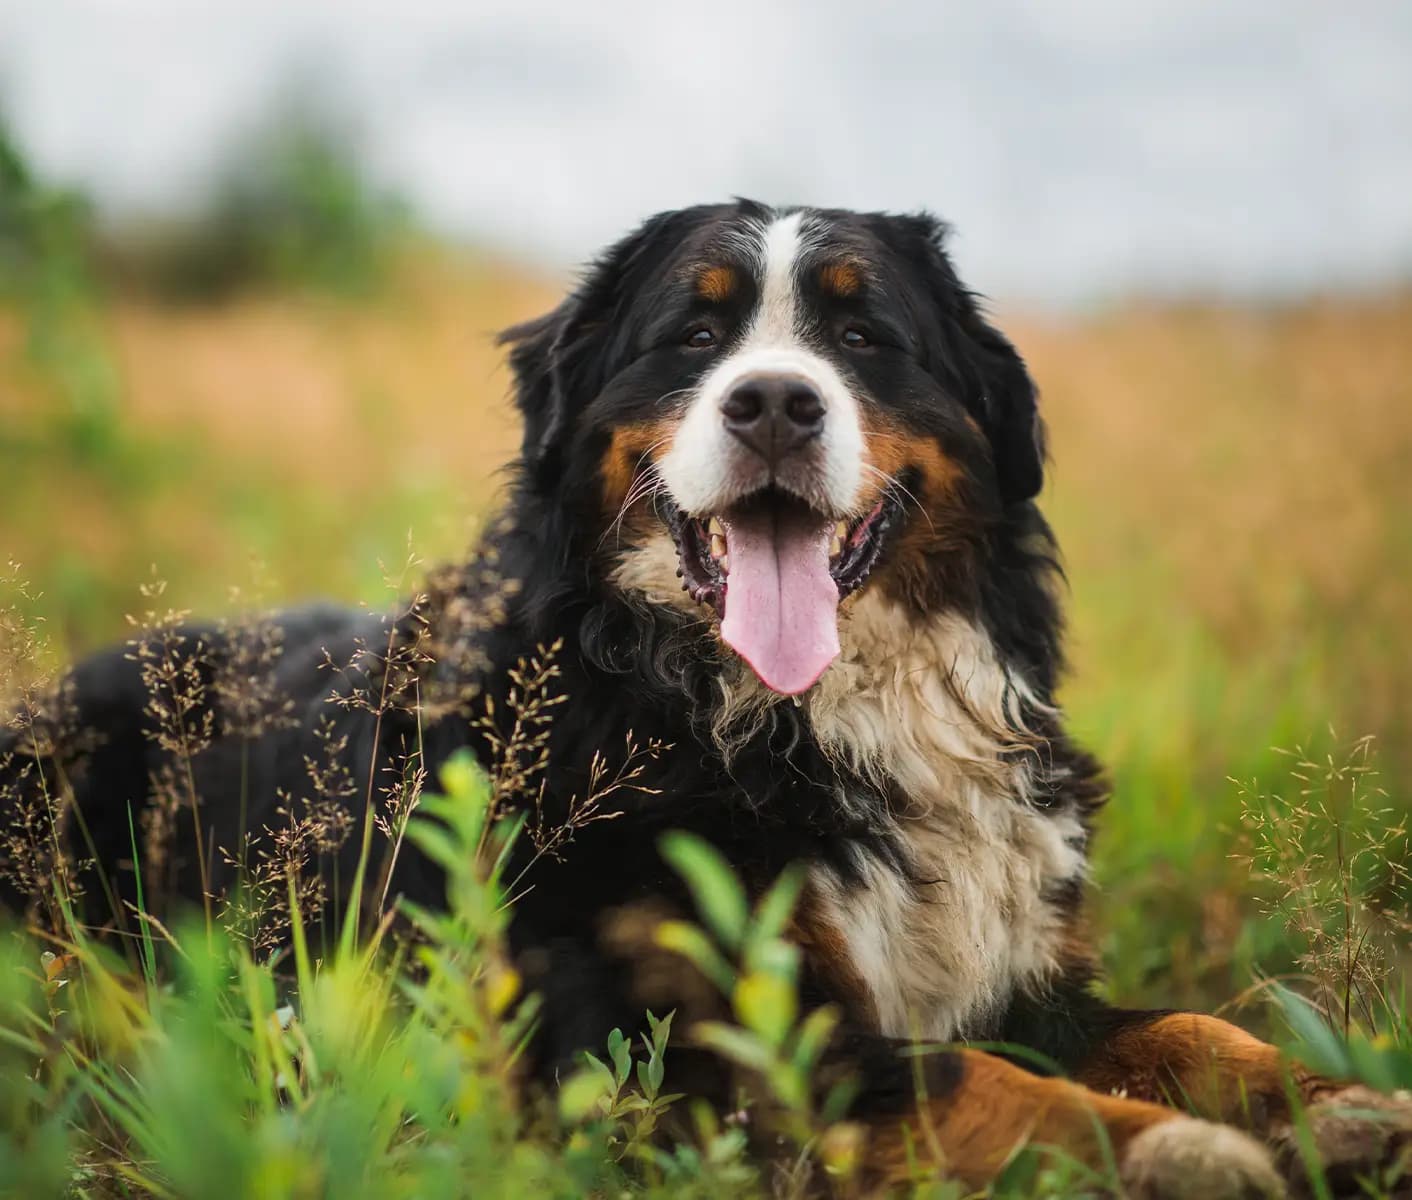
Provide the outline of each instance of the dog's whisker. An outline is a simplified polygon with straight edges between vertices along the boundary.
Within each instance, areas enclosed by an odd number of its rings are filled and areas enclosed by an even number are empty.
[[[930,515],[917,497],[893,475],[871,464],[864,462],[862,466],[883,481],[885,489],[895,494],[900,493],[902,497],[910,500],[920,514],[927,520],[929,527],[934,530],[935,526]]]
[[[614,518],[605,529],[595,548],[599,550],[610,535],[620,534],[622,523],[627,513],[635,503],[663,489],[664,485],[651,454],[669,440],[665,436],[656,440],[644,449],[639,458],[639,465],[633,476],[623,500]]]

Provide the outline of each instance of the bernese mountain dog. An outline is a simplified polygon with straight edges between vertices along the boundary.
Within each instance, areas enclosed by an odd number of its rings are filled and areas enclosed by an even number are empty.
[[[366,795],[471,746],[493,768],[507,741],[485,717],[525,703],[527,663],[553,682],[552,717],[518,748],[537,820],[574,825],[562,852],[538,855],[513,907],[510,943],[526,982],[543,1000],[532,1066],[548,1082],[618,1027],[637,1028],[645,1007],[679,1009],[679,1030],[710,1009],[712,992],[656,944],[655,922],[692,911],[683,885],[658,852],[664,831],[689,830],[715,845],[755,895],[793,863],[808,873],[790,934],[802,952],[804,1004],[832,1004],[844,1015],[830,1055],[859,1078],[852,1116],[868,1130],[866,1169],[878,1184],[906,1177],[917,1154],[971,1185],[984,1185],[1023,1141],[1050,1144],[1097,1163],[1109,1152],[1134,1195],[1272,1195],[1300,1177],[1289,1103],[1297,1095],[1332,1129],[1340,1098],[1386,1104],[1306,1072],[1234,1025],[1204,1015],[1125,1011],[1099,1000],[1083,909],[1090,836],[1105,790],[1096,762],[1067,736],[1054,694],[1061,667],[1061,577],[1055,540],[1036,504],[1046,457],[1035,387],[1020,356],[957,278],[935,218],[740,202],[661,213],[606,251],[552,313],[506,332],[524,438],[504,514],[471,562],[441,574],[395,619],[314,607],[275,618],[259,694],[284,717],[249,723],[219,679],[253,671],[227,627],[193,627],[79,663],[60,695],[72,710],[44,738],[0,748],[0,775],[12,802],[41,783],[67,790],[108,883],[87,893],[95,925],[137,894],[129,816],[150,804],[173,759],[150,663],[171,659],[201,685],[186,720],[201,731],[191,764],[202,832],[180,818],[166,868],[187,898],[231,887],[234,867],[219,854],[306,788],[316,762],[342,772],[356,824]],[[390,892],[433,904],[444,897],[435,867],[403,846]],[[603,765],[648,746],[600,803],[611,820],[574,820]],[[340,851],[345,885],[363,838],[353,835]],[[721,1082],[705,1067],[688,1086],[708,1092]],[[1359,1143],[1364,1160],[1388,1152],[1385,1138]],[[915,1041],[946,1047],[920,1058],[902,1052]]]

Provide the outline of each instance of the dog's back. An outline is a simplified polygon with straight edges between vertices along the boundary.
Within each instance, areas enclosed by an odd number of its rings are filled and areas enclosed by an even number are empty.
[[[31,696],[0,733],[0,799],[7,816],[0,885],[10,908],[51,907],[54,871],[67,871],[66,887],[83,898],[79,914],[93,928],[127,927],[139,899],[156,912],[174,897],[198,904],[205,890],[219,896],[233,883],[233,858],[245,834],[271,823],[279,804],[293,801],[319,717],[351,719],[328,701],[341,681],[326,664],[347,665],[382,626],[376,617],[321,604],[222,624],[155,624],[124,644],[82,659],[53,687]],[[204,830],[198,850],[197,823]]]

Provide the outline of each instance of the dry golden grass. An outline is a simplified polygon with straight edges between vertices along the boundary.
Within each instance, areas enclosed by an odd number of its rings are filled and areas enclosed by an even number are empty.
[[[1105,645],[1106,606],[1087,602],[1090,591],[1132,577],[1142,600],[1138,619],[1151,623],[1194,623],[1216,640],[1233,666],[1280,661],[1295,669],[1333,637],[1340,694],[1328,695],[1326,717],[1345,732],[1405,733],[1412,652],[1405,634],[1412,609],[1412,300],[1400,299],[1320,304],[1266,313],[1223,309],[1133,309],[1081,324],[1022,323],[1016,333],[1041,383],[1054,446],[1052,508],[1065,545],[1075,592],[1080,667],[1126,670],[1120,645]]]
[[[219,446],[222,454],[322,485],[337,494],[362,492],[372,480],[391,472],[394,478],[426,471],[462,479],[471,500],[486,503],[491,473],[513,453],[518,432],[506,397],[508,378],[493,338],[498,330],[553,303],[553,289],[509,268],[494,265],[467,267],[424,259],[409,267],[395,292],[362,306],[285,297],[245,298],[217,308],[176,309],[131,303],[114,307],[111,327],[129,395],[131,420],[149,428],[186,434]]]
[[[1155,539],[1179,578],[1186,601],[1224,630],[1243,634],[1251,620],[1284,620],[1304,587],[1320,605],[1379,618],[1406,611],[1406,592],[1386,569],[1391,539],[1408,532],[1395,508],[1412,497],[1412,300],[1319,305],[1266,314],[1224,309],[1138,309],[1077,326],[1022,326],[1018,335],[1044,388],[1056,459],[1057,499],[1102,525],[1071,540],[1083,554],[1124,554],[1124,537]]]
[[[259,558],[277,595],[380,599],[378,560],[401,562],[408,533],[428,556],[454,555],[467,543],[469,518],[492,503],[497,472],[516,450],[517,430],[495,331],[554,302],[553,286],[495,263],[466,263],[427,256],[408,261],[393,289],[361,304],[268,294],[210,307],[179,308],[119,297],[103,312],[103,333],[120,381],[116,414],[100,445],[78,445],[68,433],[59,392],[24,359],[18,319],[0,311],[0,463],[13,481],[0,521],[0,546],[48,596],[47,615],[60,639],[80,649],[120,633],[122,613],[154,562],[184,603],[205,611],[223,606],[227,586],[249,587]]]

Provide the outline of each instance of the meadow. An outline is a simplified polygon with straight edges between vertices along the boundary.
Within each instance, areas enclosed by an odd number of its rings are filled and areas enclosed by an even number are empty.
[[[1349,1033],[1375,1041],[1408,1068],[1407,991],[1412,904],[1406,879],[1412,750],[1412,295],[1324,298],[1276,308],[1123,301],[1064,317],[998,310],[1041,386],[1053,461],[1043,500],[1058,532],[1069,577],[1071,675],[1062,696],[1074,728],[1109,768],[1114,789],[1098,842],[1092,908],[1111,998],[1126,1004],[1221,1011],[1254,1029],[1287,1038],[1267,985],[1278,978],[1334,1013],[1350,988],[1368,999]],[[492,256],[401,236],[375,281],[331,288],[275,273],[226,292],[175,296],[67,257],[60,237],[25,285],[0,290],[0,564],[8,629],[39,628],[44,639],[30,672],[127,636],[145,582],[165,580],[165,603],[207,615],[319,596],[385,608],[421,567],[462,555],[493,508],[518,433],[493,332],[552,305],[561,283]],[[208,938],[179,971],[189,1004],[225,1011],[221,988],[244,989],[236,1006],[261,1034],[249,1052],[264,1099],[250,1100],[251,1073],[183,1049],[181,1021],[163,1042],[159,979],[117,982],[92,946],[50,946],[91,972],[120,1011],[100,1038],[148,1046],[134,1075],[102,1074],[105,1090],[69,1084],[9,1102],[13,1134],[0,1144],[0,1187],[139,1195],[359,1195],[379,1170],[404,1170],[419,1140],[400,1124],[446,1100],[429,1093],[339,1125],[337,1071],[406,1069],[425,1053],[469,1090],[452,1099],[463,1125],[486,1121],[460,1170],[503,1168],[503,1195],[536,1181],[558,1194],[636,1187],[718,1194],[762,1186],[737,1159],[730,1129],[703,1131],[694,1163],[680,1146],[670,1162],[645,1149],[658,1102],[625,1108],[616,1052],[605,1052],[613,1099],[561,1157],[536,1118],[511,1119],[507,1072],[517,1030],[490,973],[446,952],[400,1019],[393,972],[372,1008],[349,999],[349,979],[372,967],[352,953],[323,970],[299,963],[308,1035],[338,1067],[273,1086],[292,1052],[271,981],[247,961],[222,985],[230,963]],[[66,1005],[37,943],[7,940],[6,956],[34,976],[29,1001],[52,1034]],[[493,955],[495,921],[465,922],[487,880],[465,882],[467,906],[439,930],[445,945]],[[361,1121],[399,1150],[377,1168],[332,1136]],[[340,1020],[401,1050],[365,1063]],[[209,1110],[187,1132],[141,1128],[199,1102]],[[269,1098],[278,1092],[307,1117],[324,1087],[335,1107],[302,1125]],[[1339,956],[1364,929],[1374,964],[1345,971]],[[44,1039],[31,1032],[6,1044],[15,1071]],[[471,1051],[451,1033],[469,1020],[481,1037]],[[246,1099],[226,1105],[210,1097],[225,1087]],[[319,1167],[297,1164],[312,1137]]]

